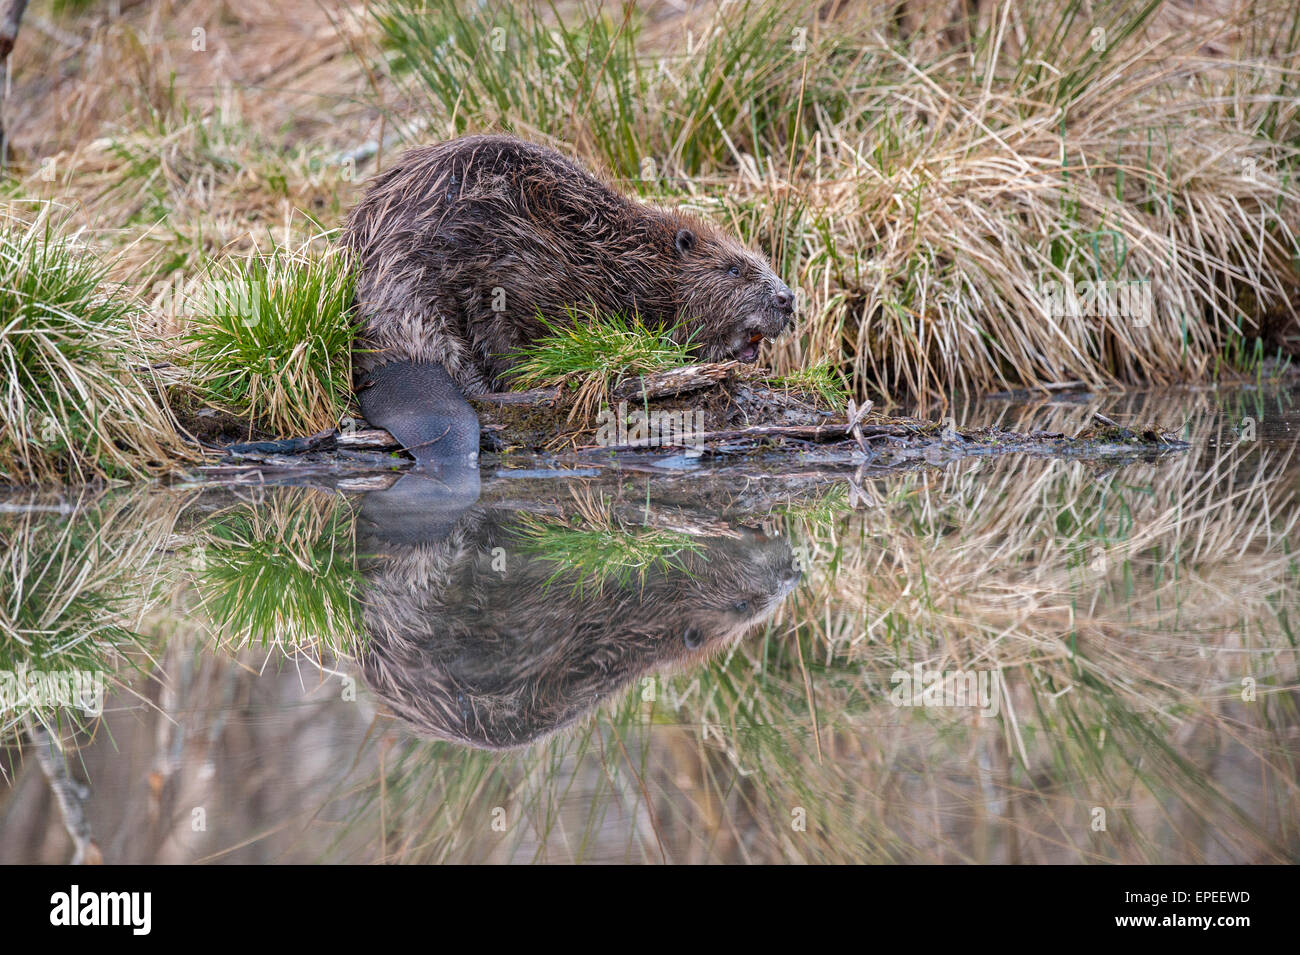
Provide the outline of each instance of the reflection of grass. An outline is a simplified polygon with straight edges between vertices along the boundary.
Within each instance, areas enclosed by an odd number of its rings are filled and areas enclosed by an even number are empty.
[[[1283,772],[1288,703],[1275,689],[1296,682],[1296,656],[1287,633],[1288,614],[1296,608],[1296,571],[1287,545],[1299,517],[1287,458],[1266,460],[1247,447],[1228,445],[1208,465],[1191,454],[1157,467],[1138,465],[1096,480],[1084,465],[1060,462],[1031,470],[1015,459],[952,471],[936,481],[910,477],[893,483],[882,507],[864,512],[813,543],[827,553],[811,593],[800,594],[788,612],[815,648],[804,655],[841,658],[884,696],[891,671],[919,659],[936,669],[996,669],[1010,687],[995,735],[954,711],[875,711],[889,726],[897,764],[920,767],[921,785],[892,783],[907,811],[924,816],[924,787],[941,785],[947,795],[945,814],[997,824],[994,803],[1042,841],[1026,841],[1024,849],[1049,858],[1051,832],[1085,858],[1151,861],[1169,857],[1170,829],[1201,831],[1200,841],[1175,847],[1196,860],[1227,850],[1249,858],[1278,859],[1276,842],[1221,774],[1206,773],[1200,749],[1236,738],[1259,772]],[[952,748],[969,742],[981,746],[981,765],[1003,765],[983,791],[964,793],[944,772],[964,777]],[[828,739],[839,742],[856,721],[827,715],[851,700],[829,675],[820,680],[818,703]],[[908,849],[955,858],[972,847],[940,828]],[[1251,675],[1272,687],[1254,706],[1240,703],[1241,677]],[[1110,837],[1093,835],[1088,824],[1092,806],[1108,810]],[[882,778],[872,792],[890,792],[890,780]],[[1250,655],[1238,652],[1244,638],[1254,647]]]
[[[285,493],[277,493],[261,506],[242,505],[220,515],[205,526],[202,551],[197,554],[196,585],[207,616],[235,647],[257,644],[318,653],[323,647],[337,654],[361,633],[357,593],[360,578],[356,565],[352,515],[344,499],[321,494]]]
[[[1278,688],[1296,684],[1296,656],[1286,621],[1297,605],[1297,578],[1287,543],[1300,517],[1286,460],[1257,461],[1248,450],[1223,450],[1204,480],[1194,454],[1160,466],[1135,465],[1117,476],[1096,481],[1085,466],[1060,462],[1029,468],[1023,459],[959,468],[937,479],[915,476],[875,482],[880,505],[831,524],[812,523],[810,582],[781,613],[797,639],[743,646],[730,667],[701,673],[703,720],[723,728],[710,761],[725,799],[731,765],[745,768],[746,798],[734,805],[740,819],[756,817],[776,839],[770,851],[807,859],[944,860],[1133,860],[1282,859],[1270,815],[1284,819],[1294,766],[1286,751],[1295,708]],[[1010,689],[996,721],[959,710],[896,709],[887,702],[892,671],[919,659],[934,669],[998,670]],[[1278,792],[1251,801],[1236,790],[1238,775],[1263,772]],[[778,839],[781,817],[797,804],[809,812],[807,835]],[[1240,678],[1251,672],[1262,685],[1259,705],[1242,705]],[[1107,834],[1090,831],[1094,806],[1107,810]],[[1216,766],[1209,754],[1221,748],[1245,763]],[[1237,653],[1245,631],[1254,654]]]
[[[153,564],[172,531],[176,510],[170,499],[142,491],[78,499],[65,509],[50,509],[43,498],[30,501],[33,509],[0,515],[0,671],[101,672],[110,693],[118,680],[117,674],[133,664],[131,653],[142,645],[137,622],[162,591],[159,585],[168,578],[164,569]],[[53,711],[43,706],[0,712],[0,732],[7,732],[28,717],[50,723],[55,717]],[[75,721],[81,716],[77,710],[58,711]],[[29,503],[10,499],[13,505]]]
[[[523,548],[535,558],[556,565],[556,569],[546,582],[546,586],[560,580],[572,580],[574,592],[581,592],[585,586],[592,585],[599,589],[607,584],[622,589],[635,584],[644,585],[648,574],[672,571],[689,573],[684,557],[703,553],[704,545],[699,538],[683,532],[646,527],[633,528],[617,524],[578,526],[525,514],[519,522],[518,531]]]
[[[715,663],[660,684],[653,704],[635,687],[618,706],[522,754],[488,754],[408,741],[386,751],[382,787],[363,785],[352,828],[383,816],[387,859],[910,861],[1282,861],[1286,832],[1296,824],[1294,734],[1297,661],[1294,627],[1300,590],[1292,542],[1299,521],[1293,460],[1224,440],[1215,450],[1101,474],[1083,463],[1014,458],[871,480],[875,507],[832,515],[791,513],[811,562],[806,582],[766,631]],[[935,669],[998,670],[1008,688],[997,718],[981,719],[972,710],[896,708],[889,702],[892,672],[915,661]],[[505,808],[506,833],[493,832],[484,806]],[[1243,675],[1258,681],[1258,703],[1241,701]],[[1190,437],[1202,449],[1210,436],[1200,423]],[[1094,809],[1106,811],[1106,830],[1093,831]]]
[[[536,861],[585,859],[603,843],[606,827],[634,825],[645,816],[637,804],[641,797],[640,781],[646,777],[651,711],[631,697],[624,704],[582,724],[575,732],[552,737],[546,744],[508,755],[408,738],[391,745],[367,746],[380,759],[376,778],[346,784],[336,795],[347,808],[346,821],[324,854],[329,859],[358,834],[370,832],[376,820],[384,819],[384,828],[365,841],[378,861],[408,863],[488,861]],[[634,862],[660,859],[651,832],[645,831],[630,841],[621,857]],[[568,808],[575,799],[584,807],[575,816]]]

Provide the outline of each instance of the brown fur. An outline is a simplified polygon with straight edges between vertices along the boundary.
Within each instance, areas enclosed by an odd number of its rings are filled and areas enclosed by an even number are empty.
[[[703,539],[703,552],[683,556],[681,566],[663,566],[623,585],[609,579],[600,584],[562,567],[521,547],[514,512],[472,508],[439,543],[380,546],[382,553],[366,566],[363,611],[367,640],[359,655],[366,683],[400,718],[424,734],[492,750],[526,745],[572,723],[642,675],[687,667],[726,647],[773,611],[799,578],[788,542],[746,531],[739,537]]]
[[[682,325],[704,359],[755,358],[754,336],[776,337],[792,319],[793,296],[762,258],[702,220],[632,201],[554,150],[505,136],[473,136],[408,151],[375,180],[346,223],[345,243],[359,261],[358,299],[364,318],[357,369],[363,372],[394,359],[440,363],[467,395],[502,388],[512,351],[547,333],[538,314],[557,324],[567,322],[571,308],[639,318],[655,328]]]

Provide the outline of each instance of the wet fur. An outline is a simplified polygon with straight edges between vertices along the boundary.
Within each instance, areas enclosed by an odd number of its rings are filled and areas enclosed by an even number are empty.
[[[704,553],[685,557],[685,569],[663,568],[624,586],[608,581],[598,588],[588,579],[580,591],[572,571],[556,575],[557,564],[531,556],[519,543],[512,513],[473,507],[440,542],[386,547],[363,569],[367,585],[362,610],[368,641],[359,655],[366,683],[396,714],[422,734],[493,750],[526,745],[569,725],[642,675],[687,667],[727,647],[773,611],[799,578],[788,542],[745,531],[740,538],[706,538]],[[505,554],[505,571],[493,567],[494,548]]]
[[[637,316],[653,328],[682,324],[703,359],[733,358],[757,334],[774,338],[791,322],[794,297],[761,257],[700,219],[633,201],[553,149],[505,136],[474,136],[410,150],[376,179],[347,221],[345,243],[360,264],[357,296],[363,319],[356,365],[360,375],[393,360],[440,363],[466,395],[504,389],[512,351],[547,334],[537,315],[562,324],[571,309],[595,309],[607,315]]]

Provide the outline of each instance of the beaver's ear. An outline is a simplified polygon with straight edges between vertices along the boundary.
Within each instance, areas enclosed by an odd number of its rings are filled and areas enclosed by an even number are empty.
[[[675,242],[675,246],[679,254],[684,256],[688,254],[696,247],[697,241],[695,234],[689,228],[682,228],[676,233]]]
[[[692,626],[686,629],[682,635],[683,642],[687,649],[692,650],[697,649],[703,642],[703,635],[699,629]]]

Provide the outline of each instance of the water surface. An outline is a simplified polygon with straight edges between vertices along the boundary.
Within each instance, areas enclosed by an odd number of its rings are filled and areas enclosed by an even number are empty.
[[[381,479],[278,487],[253,483],[10,495],[0,500],[0,667],[9,674],[0,811],[0,862],[52,862],[101,857],[108,862],[474,861],[1277,862],[1300,858],[1297,800],[1296,498],[1300,392],[1270,387],[987,399],[943,410],[956,424],[1077,433],[1096,409],[1125,424],[1163,424],[1193,444],[1191,451],[1157,458],[1054,459],[1020,454],[936,462],[893,472],[785,460],[745,466],[669,458],[662,466],[556,474],[543,467],[486,469],[470,493]],[[54,707],[60,688],[94,693],[102,679],[102,705]]]

